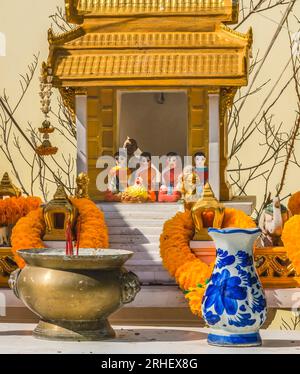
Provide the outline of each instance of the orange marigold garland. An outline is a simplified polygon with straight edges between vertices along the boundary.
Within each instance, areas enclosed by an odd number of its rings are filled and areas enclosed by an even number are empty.
[[[17,250],[23,249],[40,248],[44,248],[45,246],[41,238],[45,229],[45,226],[43,216],[43,210],[40,208],[30,212],[27,216],[20,219],[17,223],[13,229],[12,234],[11,240],[12,246],[12,252],[14,256],[14,259],[19,267],[22,268],[25,266],[24,260],[17,255]]]
[[[289,198],[288,204],[288,208],[291,212],[293,215],[300,214],[300,191],[299,191],[295,193]]]
[[[191,212],[187,211],[183,213],[177,213],[174,217],[169,220],[165,222],[162,234],[160,238],[160,253],[162,258],[163,264],[167,269],[172,276],[175,277],[176,272],[179,267],[185,263],[195,260],[195,257],[192,253],[188,245],[189,242],[193,235],[193,231],[194,231],[192,218],[190,213]]]
[[[300,274],[300,215],[295,215],[289,219],[285,224],[283,230],[281,238],[289,258],[292,262],[295,268],[297,273]]]
[[[195,256],[190,250],[189,243],[193,236],[194,232],[194,226],[190,210],[178,213],[164,224],[163,232],[160,238],[160,252],[164,266],[175,279],[179,286],[184,291],[186,299],[189,301],[189,307],[194,314],[201,316],[201,307],[202,299],[205,289],[205,285],[210,277],[214,264],[208,265]],[[257,226],[254,221],[248,216],[244,212],[229,208],[226,208],[223,224],[223,227],[253,228]]]
[[[96,206],[94,202],[88,199],[84,198],[78,199],[74,198],[70,198],[73,205],[77,208],[79,212],[80,226],[80,248],[108,248],[108,230],[105,221],[103,212]]]
[[[0,200],[0,226],[15,225],[20,218],[26,216],[29,212],[38,208],[41,204],[41,199],[37,197],[26,197],[20,196],[22,197],[13,197],[2,200]]]
[[[245,228],[256,228],[257,226],[253,219],[247,215],[242,211],[232,208],[226,208],[222,227],[224,228],[228,227]]]
[[[99,209],[91,200],[83,198],[82,199],[70,198],[72,202],[77,208],[79,212],[80,226],[80,248],[108,248],[108,232],[103,213]],[[25,265],[24,261],[17,255],[17,250],[23,249],[40,248],[45,248],[45,245],[41,239],[45,229],[43,211],[41,208],[31,212],[25,217],[19,220],[13,230],[11,241],[12,243],[12,250],[15,260],[20,268],[23,268]]]

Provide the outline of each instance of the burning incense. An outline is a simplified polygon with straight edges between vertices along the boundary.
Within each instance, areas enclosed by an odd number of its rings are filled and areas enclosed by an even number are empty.
[[[68,221],[66,231],[66,255],[69,256],[74,256],[73,249],[72,232],[71,225],[70,221]]]
[[[76,255],[79,256],[80,240],[81,224],[81,220],[79,217],[78,221],[77,230],[77,234],[76,249]]]

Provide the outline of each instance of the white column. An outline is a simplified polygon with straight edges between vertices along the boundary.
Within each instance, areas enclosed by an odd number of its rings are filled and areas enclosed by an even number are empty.
[[[88,167],[87,144],[87,95],[76,95],[75,103],[76,113],[77,140],[77,174],[80,174],[82,172],[87,173]]]
[[[208,93],[209,99],[209,182],[212,189],[217,199],[220,199],[220,129],[219,106],[219,102],[220,98],[218,93]]]

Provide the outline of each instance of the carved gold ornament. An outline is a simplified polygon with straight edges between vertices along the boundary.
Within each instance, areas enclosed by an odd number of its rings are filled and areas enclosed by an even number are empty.
[[[86,173],[80,173],[77,178],[76,181],[77,186],[75,194],[76,199],[77,198],[89,198],[88,188],[90,179]]]
[[[74,123],[76,118],[75,111],[75,89],[71,87],[62,87],[58,89],[60,93],[63,101],[63,103],[71,115],[72,120]]]
[[[300,283],[300,277],[297,275],[292,263],[288,258],[286,250],[282,247],[267,247],[263,248],[256,248],[254,257],[256,265],[256,269],[259,276],[264,286],[270,288],[274,287],[278,288],[299,287]]]
[[[8,280],[11,273],[17,269],[17,265],[16,264],[13,260],[13,255],[10,248],[7,247],[3,248],[0,247],[0,288],[4,288],[8,287]]]
[[[221,89],[220,94],[220,123],[223,124],[226,117],[227,111],[231,109],[233,104],[234,98],[237,91],[237,87],[225,87]]]
[[[68,197],[62,185],[59,185],[53,198],[44,208],[44,216],[46,227],[45,236],[44,234],[43,240],[48,241],[56,241],[60,240],[65,241],[66,239],[66,229],[69,221],[72,228],[74,227],[77,215],[77,209],[73,206]]]

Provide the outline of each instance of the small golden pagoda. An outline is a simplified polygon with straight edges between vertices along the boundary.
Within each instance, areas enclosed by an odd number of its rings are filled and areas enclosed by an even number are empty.
[[[191,155],[199,151],[206,153],[210,171],[210,183],[216,196],[221,200],[227,200],[231,198],[229,186],[226,180],[227,152],[227,113],[231,106],[236,92],[239,87],[247,85],[252,42],[252,30],[245,34],[234,31],[227,25],[237,23],[239,10],[239,2],[234,0],[195,1],[179,0],[65,0],[67,20],[78,25],[72,30],[57,36],[51,29],[48,34],[49,47],[49,57],[44,68],[53,71],[53,86],[59,89],[65,104],[74,116],[77,126],[78,157],[77,162],[77,173],[87,172],[90,179],[90,195],[93,200],[102,200],[105,196],[96,188],[96,180],[101,170],[97,165],[98,158],[103,155],[113,155],[125,141],[119,137],[124,123],[120,109],[125,102],[122,98],[131,93],[139,95],[154,92],[171,93],[184,93],[185,98],[186,123],[174,123],[186,135],[175,139],[180,144],[184,144],[184,155]],[[146,151],[152,152],[151,146],[156,147],[149,135],[144,145]],[[162,145],[168,146],[168,140],[176,135],[176,131],[170,131]],[[137,131],[144,131],[140,126]]]
[[[7,196],[10,197],[17,197],[21,196],[21,190],[13,184],[7,172],[4,174],[0,183],[0,199],[2,199]]]
[[[208,228],[211,227],[217,228],[221,228],[224,217],[225,211],[225,206],[216,199],[208,182],[204,187],[203,193],[201,199],[193,206],[192,210],[192,217],[195,227],[195,234],[193,240],[200,241],[212,240],[208,233]]]
[[[46,241],[65,241],[66,237],[66,230],[69,221],[73,229],[76,221],[77,213],[76,208],[72,205],[62,185],[59,185],[55,194],[53,198],[44,208],[44,217],[46,226],[46,230],[43,239]]]

